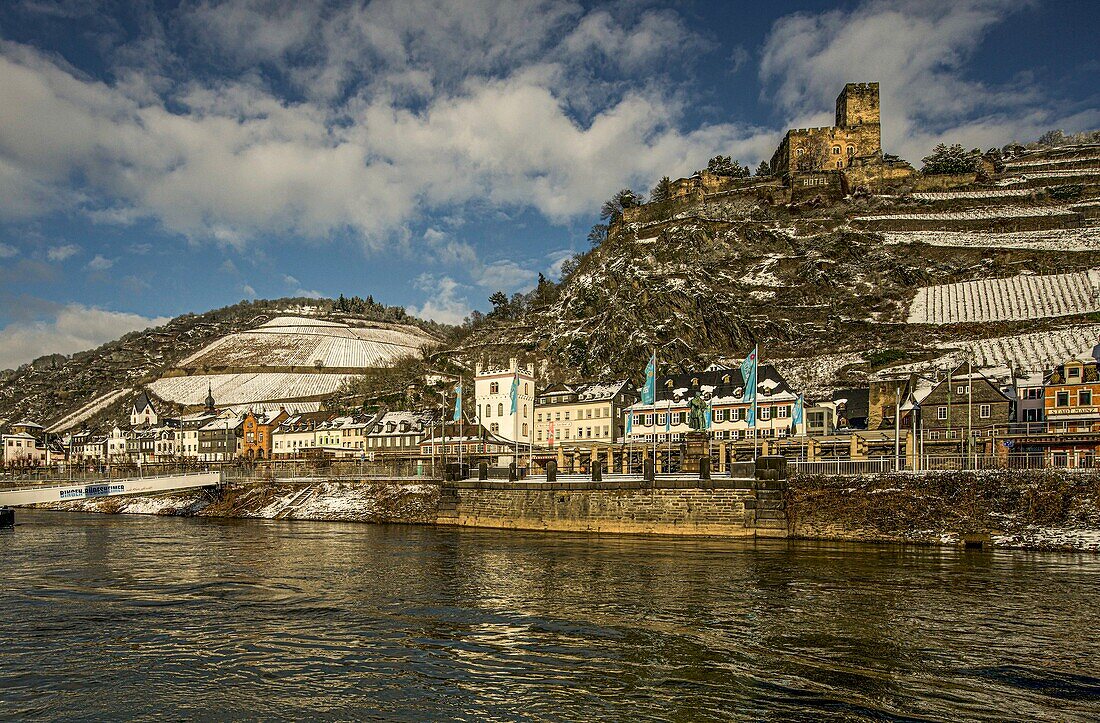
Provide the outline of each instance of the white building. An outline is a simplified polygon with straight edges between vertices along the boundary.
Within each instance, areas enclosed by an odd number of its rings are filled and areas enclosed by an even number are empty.
[[[509,441],[527,445],[531,444],[533,437],[535,382],[533,363],[521,368],[517,358],[511,358],[507,368],[488,368],[478,363],[475,370],[475,407],[478,419],[492,434]],[[512,412],[512,384],[518,377],[518,384],[515,415]]]
[[[156,427],[159,423],[159,416],[155,409],[147,392],[143,391],[133,400],[130,416],[130,428],[147,427]]]
[[[689,402],[698,394],[711,408],[712,422],[709,430],[711,439],[733,441],[805,435],[805,420],[796,426],[792,424],[798,396],[773,366],[763,365],[759,368],[755,408],[755,424],[749,424],[750,409],[754,407],[750,394],[746,394],[740,369],[715,365],[702,372],[657,376],[657,400],[651,405],[636,403],[626,411],[632,417],[630,443],[669,443],[681,441],[684,434],[691,431],[688,421]]]

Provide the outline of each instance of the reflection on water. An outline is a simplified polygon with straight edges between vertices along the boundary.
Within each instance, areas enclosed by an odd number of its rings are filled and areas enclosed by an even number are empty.
[[[1100,718],[1100,559],[1089,555],[1010,552],[970,553],[942,549],[550,535],[416,527],[206,520],[20,512],[20,527],[0,535],[3,587],[0,591],[0,717],[311,717],[404,720],[752,719],[769,718],[1086,720]]]

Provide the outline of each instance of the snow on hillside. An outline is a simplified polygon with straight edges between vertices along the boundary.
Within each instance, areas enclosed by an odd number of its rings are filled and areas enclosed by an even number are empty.
[[[989,279],[925,287],[919,290],[910,307],[908,323],[947,324],[981,321],[1005,321],[1075,315],[1100,310],[1100,269],[1091,271],[1041,276],[1023,275],[1001,279]]]
[[[329,394],[338,390],[343,382],[356,376],[348,374],[270,373],[239,373],[235,374],[213,374],[163,378],[151,383],[148,388],[159,398],[189,406],[201,405],[206,397],[208,385],[218,406],[247,404],[253,402],[292,400]]]
[[[1063,170],[1039,171],[1031,171],[1015,176],[1006,178],[996,181],[994,185],[1000,186],[1017,184],[1032,179],[1071,179],[1082,176],[1091,176],[1100,175],[1100,169],[1089,168],[1073,169],[1068,168]]]
[[[1071,156],[1060,158],[1046,158],[1031,160],[1009,160],[1005,162],[1006,167],[1010,169],[1040,166],[1068,164],[1090,161],[1100,161],[1100,155],[1093,155],[1089,156]]]
[[[51,425],[48,430],[52,433],[60,433],[73,428],[91,417],[98,412],[108,407],[133,390],[127,388],[110,391],[98,397]]]
[[[1040,250],[1081,251],[1100,250],[1100,226],[1087,226],[1079,228],[999,233],[976,231],[897,231],[881,232],[886,244],[923,243],[935,246],[956,247],[1009,248]]]
[[[1029,372],[1040,372],[1092,348],[1097,344],[1100,333],[1100,323],[1066,329],[1009,336],[953,344],[973,354],[973,362],[980,367],[994,367],[1008,365]]]
[[[364,368],[384,366],[403,356],[415,354],[431,339],[414,327],[351,327],[345,324],[309,319],[279,317],[255,329],[225,336],[180,362],[178,366],[242,367],[265,366],[272,367],[311,366],[349,368]]]
[[[770,360],[765,360],[774,366],[793,387],[811,397],[823,396],[837,385],[837,373],[845,367],[862,363],[864,359],[860,353],[839,353],[841,354],[823,355],[806,358],[790,358]],[[740,364],[740,360],[729,360],[729,365]]]
[[[898,220],[973,220],[1011,218],[1030,218],[1035,217],[1068,216],[1075,215],[1074,211],[1067,206],[991,206],[952,212],[928,213],[891,214],[864,216],[857,216],[852,219],[856,221],[868,222]]]
[[[923,201],[986,199],[993,198],[1016,197],[1027,197],[1036,192],[1036,189],[984,189],[980,190],[933,192],[917,192],[910,194],[913,199]]]

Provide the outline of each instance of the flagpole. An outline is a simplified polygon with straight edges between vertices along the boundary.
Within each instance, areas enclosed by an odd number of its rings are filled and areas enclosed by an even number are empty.
[[[754,345],[754,349],[756,356],[752,395],[753,393],[753,416],[754,460],[759,457],[759,438],[758,395],[760,364],[760,354],[758,345]]]

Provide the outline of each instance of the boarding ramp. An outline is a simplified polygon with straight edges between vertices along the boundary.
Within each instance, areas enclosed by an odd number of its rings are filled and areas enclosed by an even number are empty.
[[[0,489],[0,507],[12,507],[118,496],[150,495],[183,490],[219,486],[222,476],[220,472],[200,472],[195,473],[121,479],[111,479],[88,482],[31,486],[13,489]]]

